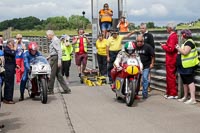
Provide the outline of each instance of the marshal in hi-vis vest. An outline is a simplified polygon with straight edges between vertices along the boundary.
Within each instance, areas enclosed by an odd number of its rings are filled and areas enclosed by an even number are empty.
[[[184,44],[182,44],[181,48],[184,48],[184,45],[187,44],[185,43],[189,41],[193,43],[195,46],[193,49],[191,49],[190,53],[186,55],[181,55],[181,59],[183,68],[188,68],[193,67],[199,64],[198,53],[197,48],[196,50],[196,46],[193,40],[192,39],[188,39]]]
[[[75,52],[79,52],[80,48],[79,46],[80,44],[80,39],[78,39],[76,45],[75,43],[75,47],[73,48],[75,48]],[[88,46],[86,38],[83,38],[84,52],[88,53],[87,52],[87,44]]]
[[[106,13],[109,12],[111,13],[114,12],[110,9],[106,10],[102,9],[99,11],[99,14],[101,17],[100,21],[103,22],[112,22],[112,17]]]
[[[62,61],[68,61],[72,59],[72,56],[71,55],[73,51],[73,48],[71,44],[69,46],[65,46],[65,44],[61,42],[62,56]]]

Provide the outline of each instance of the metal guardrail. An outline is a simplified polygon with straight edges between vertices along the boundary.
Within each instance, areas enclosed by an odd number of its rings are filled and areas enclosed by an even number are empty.
[[[151,77],[152,75],[151,82],[151,87],[158,90],[165,91],[166,85],[166,79],[165,60],[165,53],[162,49],[159,43],[162,42],[166,42],[167,38],[169,34],[166,31],[156,30],[152,31],[149,31],[153,34],[155,42],[155,54],[156,58],[155,62],[155,66],[151,71]],[[48,52],[48,46],[49,42],[48,42],[47,38],[43,37],[23,37],[25,38],[30,40],[31,41],[37,41],[40,47],[40,51],[43,53],[47,54]],[[193,38],[195,42],[199,53],[200,53],[200,29],[192,29]],[[196,93],[199,97],[200,95],[200,64],[198,68],[196,71],[195,81],[196,89]],[[88,45],[88,60],[91,61],[92,61],[93,53],[92,48],[96,45],[91,43],[93,45]],[[130,37],[130,38],[123,40],[123,44],[128,41],[135,41],[136,39],[137,34],[135,34]],[[183,87],[182,86],[180,78],[177,73],[177,84],[179,89]],[[87,36],[92,42],[92,34],[88,34]],[[121,35],[125,34],[127,33],[124,33]],[[199,57],[200,59],[200,54]]]

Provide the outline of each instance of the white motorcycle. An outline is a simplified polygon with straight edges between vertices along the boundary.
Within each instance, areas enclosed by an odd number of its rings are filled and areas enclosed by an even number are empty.
[[[42,103],[45,104],[47,103],[48,95],[47,96],[48,86],[48,81],[50,77],[51,72],[51,68],[48,62],[45,57],[41,56],[39,56],[31,60],[30,66],[31,70],[28,75],[28,79],[26,83],[26,88],[28,91],[30,97],[33,98],[36,96],[40,96],[41,100]]]

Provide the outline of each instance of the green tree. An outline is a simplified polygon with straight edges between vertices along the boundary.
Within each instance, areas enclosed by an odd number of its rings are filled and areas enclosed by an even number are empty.
[[[32,16],[28,16],[30,17],[20,18],[15,18],[11,20],[6,20],[0,23],[0,30],[4,30],[8,28],[9,27],[13,27],[15,29],[24,30],[28,29],[32,29],[35,27],[33,26],[39,25],[41,24],[40,19],[37,18]]]
[[[66,17],[62,16],[61,17],[57,16],[58,17],[51,17],[46,19],[48,20],[44,21],[45,26],[46,24],[45,29],[59,30],[66,29],[68,28],[68,21]]]
[[[147,25],[147,28],[155,28],[154,22],[149,22],[145,25]]]
[[[77,15],[73,15],[69,17],[69,28],[72,29],[84,28],[87,27],[88,24],[90,24],[90,21],[86,18],[83,16]]]

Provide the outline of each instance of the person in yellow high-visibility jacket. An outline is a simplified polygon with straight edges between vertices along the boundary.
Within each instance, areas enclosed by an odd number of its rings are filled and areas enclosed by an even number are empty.
[[[178,51],[179,52],[177,56],[177,69],[180,74],[183,83],[184,91],[184,97],[180,99],[177,100],[186,104],[195,104],[196,102],[195,96],[195,92],[194,75],[194,71],[199,63],[198,54],[198,50],[197,52],[196,46],[193,40],[192,39],[192,35],[191,31],[186,29],[181,31],[181,36],[183,43],[181,47],[178,45],[176,45],[176,48]],[[190,98],[188,101],[188,91],[190,91]]]
[[[73,39],[72,44],[76,46],[74,46],[75,56],[75,61],[78,68],[79,76],[80,78],[82,73],[83,74],[86,68],[88,55],[87,54],[87,45],[90,44],[90,40],[86,37],[84,33],[84,28],[83,30],[82,28],[78,30],[78,36],[75,36]]]
[[[62,55],[62,75],[65,76],[66,76],[66,83],[69,84],[69,74],[71,63],[73,48],[70,42],[70,38],[69,36],[64,34],[64,35],[61,36],[60,41],[61,39],[60,45],[61,43]]]

